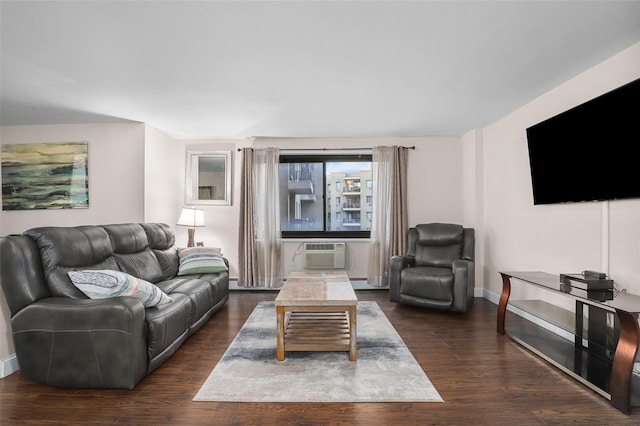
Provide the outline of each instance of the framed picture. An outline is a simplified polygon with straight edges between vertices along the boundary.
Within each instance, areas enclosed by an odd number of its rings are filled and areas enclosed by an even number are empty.
[[[2,210],[62,209],[89,208],[88,179],[88,142],[63,142],[59,143],[18,144],[1,145],[2,192]]]
[[[232,155],[231,151],[187,151],[186,176],[186,186],[185,190],[186,198],[186,204],[191,205],[231,205],[231,180],[232,172],[231,163]]]

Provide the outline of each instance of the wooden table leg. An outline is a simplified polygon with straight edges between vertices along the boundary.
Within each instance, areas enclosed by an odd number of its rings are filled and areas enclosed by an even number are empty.
[[[285,318],[284,306],[276,306],[277,322],[277,334],[276,338],[277,342],[277,361],[283,361],[285,357],[284,352],[284,340],[285,326],[284,322]]]
[[[623,312],[616,310],[620,325],[620,335],[614,357],[610,381],[610,385],[611,405],[626,414],[630,413],[631,405],[630,397],[631,389],[631,382],[635,357],[638,349],[639,328],[638,327],[638,315],[634,313]]]
[[[357,306],[349,306],[349,328],[350,344],[350,348],[349,355],[350,361],[357,361]]]
[[[510,277],[502,273],[501,274],[503,282],[503,289],[499,301],[497,316],[497,333],[504,335],[505,333],[505,318],[507,307],[508,301],[510,296],[511,286]]]

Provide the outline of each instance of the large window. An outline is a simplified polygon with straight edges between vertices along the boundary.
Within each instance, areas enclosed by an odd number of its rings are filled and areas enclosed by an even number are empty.
[[[372,198],[372,185],[366,184],[372,180],[371,155],[284,155],[280,155],[280,202],[282,237],[369,237],[371,226],[371,203],[366,202]]]

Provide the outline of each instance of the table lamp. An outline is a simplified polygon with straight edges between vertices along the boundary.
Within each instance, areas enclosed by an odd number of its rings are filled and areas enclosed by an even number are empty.
[[[198,209],[186,207],[183,207],[180,216],[178,220],[177,225],[186,226],[188,227],[188,247],[194,247],[195,245],[194,236],[195,238],[195,227],[205,227],[204,217],[204,213],[202,209]]]

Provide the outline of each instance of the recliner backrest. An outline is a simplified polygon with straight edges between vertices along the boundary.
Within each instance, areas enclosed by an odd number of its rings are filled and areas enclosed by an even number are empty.
[[[408,254],[415,256],[415,266],[421,266],[451,268],[453,260],[461,259],[463,255],[464,237],[464,229],[462,225],[441,223],[431,223],[429,224],[421,224],[409,230],[408,239]]]
[[[164,275],[164,279],[169,279],[177,276],[179,263],[178,252],[175,246],[175,233],[167,224],[161,223],[143,223],[142,226],[146,233],[150,248],[152,249],[159,263]]]
[[[45,279],[52,296],[75,298],[87,298],[87,296],[74,286],[67,274],[70,270],[97,269],[119,270],[151,282],[157,282],[170,273],[164,271],[150,246],[146,231],[141,224],[131,223],[97,226],[57,227],[40,227],[25,231],[23,235],[32,239],[38,248]],[[167,236],[164,244],[170,244],[173,239],[172,230],[163,229]]]
[[[45,280],[40,261],[40,252],[34,240],[28,236],[20,235],[11,235],[0,238],[0,284],[12,316],[26,306],[43,298],[50,297],[51,293]]]
[[[75,298],[87,298],[87,296],[74,286],[67,274],[70,270],[91,269],[104,269],[119,270],[116,262],[109,237],[106,231],[101,226],[79,226],[77,227],[41,227],[28,230],[23,234],[32,238],[38,246],[44,275],[52,296]]]
[[[125,224],[103,225],[110,238],[115,259],[120,270],[126,273],[153,283],[160,281],[163,277],[163,273],[159,263],[155,255],[149,246],[149,242],[145,230],[141,224],[129,223],[131,224]]]

